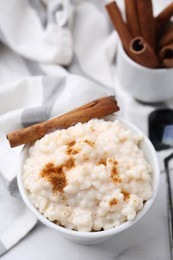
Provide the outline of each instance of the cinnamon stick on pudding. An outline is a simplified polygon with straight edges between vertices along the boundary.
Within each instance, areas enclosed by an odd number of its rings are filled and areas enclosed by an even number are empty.
[[[156,46],[155,31],[155,21],[153,16],[152,1],[150,0],[137,0],[138,17],[139,17],[140,28],[141,30],[142,36],[145,40],[152,48],[154,51]]]
[[[108,115],[118,111],[120,109],[119,108],[116,101],[114,96],[110,96],[108,97],[104,97],[93,101],[85,105],[71,111],[67,113],[54,118],[49,120],[45,122],[39,123],[26,128],[21,129],[7,134],[7,138],[9,141],[11,147],[13,147],[30,142],[36,141],[42,137],[46,134],[51,132],[57,129],[64,129],[76,124],[79,122],[83,123],[88,121],[93,118],[101,118]]]
[[[161,33],[160,32],[163,28],[168,22],[170,19],[172,15],[173,17],[173,3],[170,3],[155,19],[155,26],[157,35]]]
[[[166,46],[162,48],[159,54],[160,58],[161,58],[163,66],[164,66],[168,68],[172,68],[173,66],[173,43],[171,44]]]
[[[131,41],[130,46],[130,50],[135,58],[135,59],[139,64],[149,68],[158,68],[160,65],[159,59],[158,58],[151,47],[149,45],[142,37],[136,37]]]
[[[137,0],[125,0],[125,8],[127,24],[131,34],[132,34],[133,37],[140,36],[141,36],[141,33],[139,23],[139,19],[137,9]]]
[[[171,44],[169,43],[173,42],[173,24],[171,24],[164,33],[159,40],[158,44],[158,48],[161,48],[165,46],[166,45]]]
[[[117,30],[119,36],[122,42],[122,44],[125,50],[130,57],[129,46],[129,45],[132,39],[132,35],[130,33],[126,23],[124,22],[120,11],[115,1],[113,1],[105,5],[107,11],[109,15],[113,25],[115,29],[116,30]]]

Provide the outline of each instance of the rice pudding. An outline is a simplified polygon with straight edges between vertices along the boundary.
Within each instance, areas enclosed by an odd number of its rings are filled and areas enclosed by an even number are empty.
[[[33,205],[49,220],[57,224],[73,230],[89,232],[109,229],[118,226],[127,221],[134,219],[138,211],[141,210],[144,204],[152,195],[152,188],[151,167],[146,160],[142,151],[139,146],[143,136],[135,135],[118,120],[112,122],[101,119],[93,119],[88,122],[83,124],[79,123],[67,129],[59,130],[46,135],[41,139],[35,142],[29,149],[28,156],[24,163],[23,176],[22,175],[24,186]]]

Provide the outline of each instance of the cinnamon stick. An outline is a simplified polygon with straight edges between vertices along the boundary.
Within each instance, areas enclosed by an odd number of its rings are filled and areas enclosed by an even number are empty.
[[[139,17],[140,28],[141,30],[142,36],[145,40],[152,48],[154,51],[156,46],[155,31],[155,21],[153,16],[152,1],[150,0],[137,0],[138,17]]]
[[[119,108],[116,101],[114,96],[110,96],[108,97],[104,97],[93,101],[87,104],[62,115],[41,123],[36,124],[29,127],[20,129],[11,133],[7,134],[7,138],[9,141],[11,147],[15,147],[22,144],[35,141],[41,138],[46,134],[51,132],[57,129],[64,129],[74,125],[79,122],[83,123],[88,121],[93,118],[101,118],[108,115],[118,111],[120,109]]]
[[[149,68],[158,68],[160,65],[158,57],[156,55],[153,50],[147,42],[141,37],[136,37],[131,41],[130,46],[130,50],[135,58],[135,61],[141,65],[142,65]]]
[[[127,53],[133,60],[142,65],[151,68],[155,68],[159,67],[159,60],[154,52],[147,42],[146,43],[142,37],[137,37],[133,39],[132,35],[131,35],[126,24],[123,20],[119,9],[115,1],[112,2],[106,5],[106,8],[108,12],[114,27],[117,31],[119,35],[122,42],[123,46]]]
[[[164,33],[159,40],[158,44],[158,48],[161,48],[165,46],[166,45],[171,44],[169,43],[173,42],[173,24],[171,24]]]
[[[139,23],[139,19],[137,9],[137,0],[125,0],[125,8],[127,24],[131,34],[132,34],[133,37],[140,36],[141,36],[141,33]]]
[[[170,19],[172,15],[173,17],[173,3],[170,3],[155,19],[155,25],[157,36],[163,28],[168,22]]]
[[[159,54],[160,57],[162,61],[162,63],[165,67],[169,68],[173,67],[173,43],[170,44],[162,48]]]
[[[117,30],[119,36],[122,42],[122,44],[125,50],[130,57],[129,46],[129,45],[132,39],[132,35],[130,33],[126,23],[125,23],[123,19],[120,11],[118,7],[116,2],[114,1],[113,1],[105,5],[107,11],[109,15],[113,25],[115,29],[116,30]]]

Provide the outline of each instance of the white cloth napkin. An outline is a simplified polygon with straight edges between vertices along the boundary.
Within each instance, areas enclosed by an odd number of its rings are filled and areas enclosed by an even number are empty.
[[[84,1],[78,1],[73,4],[68,0],[37,1],[15,0],[13,1],[0,1],[0,37],[2,42],[0,46],[0,136],[1,143],[0,148],[0,250],[0,255],[4,253],[15,244],[31,230],[35,225],[37,221],[35,217],[27,210],[18,193],[16,178],[18,159],[21,147],[11,149],[5,137],[8,132],[37,122],[46,120],[51,117],[67,111],[97,98],[108,95],[114,94],[114,92],[109,86],[111,83],[111,60],[115,51],[115,37],[109,36],[110,32],[109,25],[107,19],[95,5]],[[97,29],[98,23],[102,30],[98,31]],[[68,66],[68,71],[62,66],[63,65]]]
[[[115,84],[116,72],[113,66],[116,48],[116,34],[111,27],[104,8],[104,1],[98,0],[93,1],[75,0],[20,0],[6,1],[0,0],[0,37],[1,41],[0,48],[0,166],[0,255],[6,252],[30,231],[35,225],[37,220],[26,208],[19,195],[16,183],[17,164],[21,147],[11,149],[5,137],[8,132],[49,118],[72,109],[99,97],[115,93]],[[155,108],[150,106],[144,106],[135,101],[120,89],[117,84],[116,93],[121,109],[120,114],[134,123],[147,134],[147,115]]]

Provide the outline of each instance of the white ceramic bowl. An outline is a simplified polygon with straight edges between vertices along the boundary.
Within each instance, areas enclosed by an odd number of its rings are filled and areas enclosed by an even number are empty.
[[[169,68],[153,69],[147,68],[138,64],[128,57],[123,48],[119,40],[118,46],[117,59],[117,79],[120,86],[127,92],[132,96],[140,101],[151,103],[162,102],[167,100],[173,97],[173,68]]]
[[[19,168],[17,176],[18,184],[19,189],[22,197],[26,205],[41,222],[47,226],[57,231],[61,236],[65,237],[73,242],[85,244],[90,244],[99,243],[110,238],[120,232],[130,227],[140,219],[148,210],[151,206],[156,196],[158,190],[160,174],[159,167],[155,151],[152,144],[147,137],[143,135],[143,133],[133,125],[125,120],[114,115],[109,117],[108,116],[108,120],[113,121],[117,118],[124,123],[126,127],[136,134],[139,134],[144,136],[143,140],[141,143],[141,147],[144,152],[145,156],[147,160],[151,165],[153,170],[152,175],[153,184],[152,182],[153,194],[152,198],[147,201],[141,211],[137,213],[137,215],[134,220],[126,222],[115,228],[103,231],[93,232],[81,232],[77,231],[69,230],[63,227],[57,225],[45,218],[32,204],[24,187],[22,179],[23,169],[23,165],[27,155],[29,145],[25,145],[22,151],[19,163]]]

